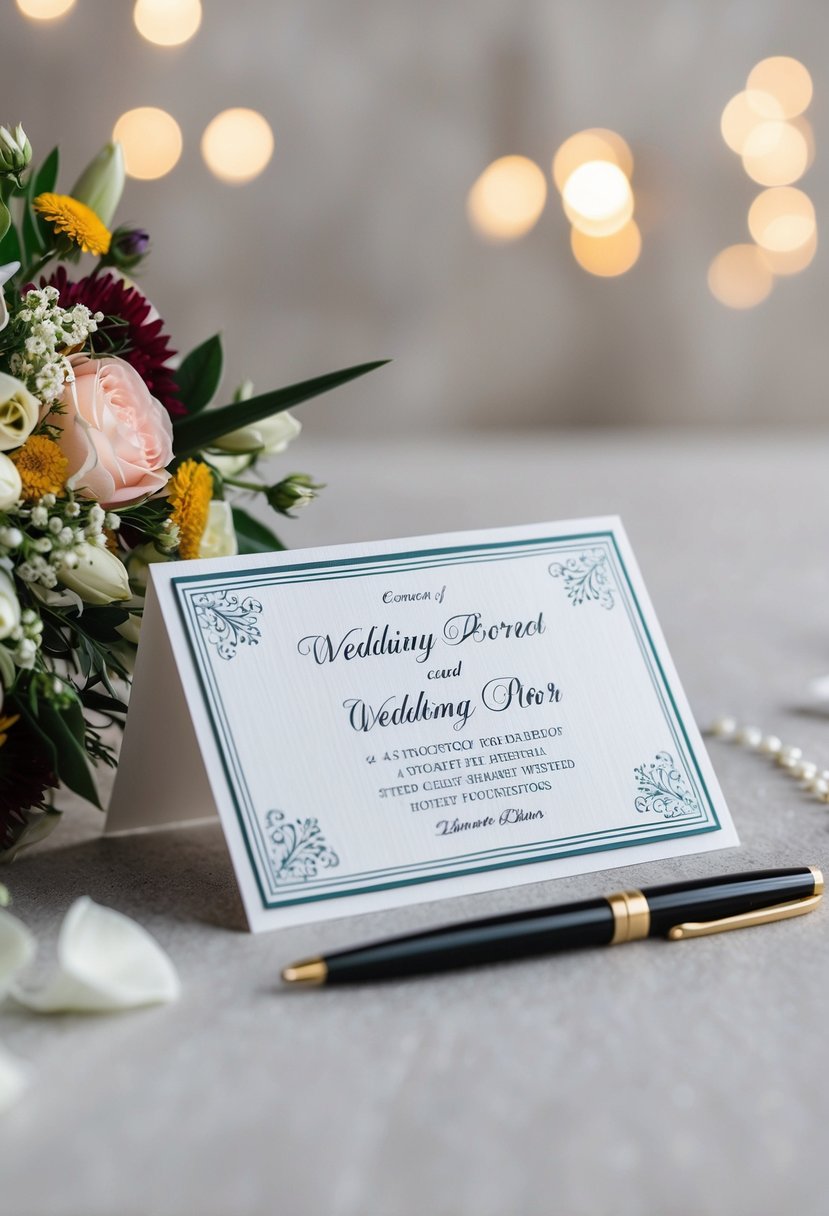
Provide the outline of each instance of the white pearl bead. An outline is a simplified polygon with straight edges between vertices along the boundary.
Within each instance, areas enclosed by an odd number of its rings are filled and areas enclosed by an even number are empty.
[[[762,731],[757,727],[747,726],[740,729],[735,736],[737,742],[751,749],[755,749],[759,747],[763,739]]]
[[[737,724],[734,718],[730,717],[720,717],[713,722],[710,728],[710,733],[717,737],[726,738],[733,737],[737,729]]]
[[[829,794],[829,781],[821,777],[813,779],[809,784],[810,789],[817,797],[822,797],[826,794]]]
[[[793,745],[784,745],[778,755],[778,762],[781,766],[789,769],[793,768],[802,757],[802,749]]]
[[[759,750],[763,753],[772,756],[776,756],[782,750],[782,742],[780,738],[774,735],[768,735],[763,738]]]
[[[801,761],[795,765],[794,771],[794,775],[800,779],[809,781],[816,777],[818,772],[817,764],[807,761]]]

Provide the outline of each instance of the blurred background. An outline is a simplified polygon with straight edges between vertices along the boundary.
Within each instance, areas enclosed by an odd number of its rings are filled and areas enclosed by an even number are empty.
[[[828,183],[824,148],[829,6],[794,0],[437,0],[34,0],[2,0],[3,92],[1,122],[23,122],[39,161],[58,142],[64,160],[58,188],[65,191],[118,123],[131,174],[117,220],[147,227],[154,247],[140,282],[166,320],[182,353],[217,329],[227,340],[228,393],[246,376],[265,389],[366,360],[391,357],[392,366],[310,405],[301,414],[309,433],[428,433],[443,429],[611,426],[778,426],[824,422],[827,354],[824,255],[817,235]]]

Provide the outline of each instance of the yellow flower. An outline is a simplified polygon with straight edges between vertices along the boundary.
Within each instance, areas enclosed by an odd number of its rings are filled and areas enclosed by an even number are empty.
[[[19,715],[8,715],[0,717],[0,748],[6,743],[8,737],[8,733],[11,728],[19,719]]]
[[[69,196],[52,193],[42,193],[34,199],[33,206],[53,227],[56,234],[64,233],[84,252],[88,252],[98,256],[108,253],[111,241],[111,233],[92,209],[85,204]]]
[[[179,466],[169,484],[169,500],[172,507],[171,522],[179,528],[179,556],[183,559],[193,559],[199,556],[201,541],[207,523],[209,508],[213,492],[213,480],[208,464],[189,458]]]
[[[26,501],[36,501],[48,493],[59,495],[63,492],[68,471],[68,460],[54,441],[43,435],[31,435],[23,446],[9,454],[20,475],[22,486],[21,498]]]

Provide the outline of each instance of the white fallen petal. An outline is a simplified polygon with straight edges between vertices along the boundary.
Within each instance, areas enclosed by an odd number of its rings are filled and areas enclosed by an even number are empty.
[[[36,948],[33,936],[22,922],[6,910],[0,908],[0,1001],[10,989],[14,975],[33,958]]]
[[[97,905],[87,896],[75,901],[66,914],[58,940],[58,972],[44,987],[31,991],[14,986],[14,999],[37,1012],[105,1012],[176,1000],[180,992],[178,976],[170,959],[153,937],[138,923],[117,911]]]
[[[29,1069],[10,1053],[0,1046],[0,1115],[10,1108],[22,1094],[29,1084]]]

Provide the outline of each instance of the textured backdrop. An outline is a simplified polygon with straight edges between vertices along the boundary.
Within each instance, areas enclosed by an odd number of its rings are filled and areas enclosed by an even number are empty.
[[[746,210],[755,190],[718,134],[721,109],[757,60],[772,53],[801,57],[815,78],[816,165],[803,181],[822,219],[827,181],[823,143],[829,7],[800,0],[734,0],[702,5],[689,0],[284,0],[205,0],[203,26],[193,42],[172,51],[147,45],[134,30],[129,0],[80,0],[67,18],[42,25],[25,20],[11,0],[2,0],[0,15],[3,75],[0,122],[23,120],[41,154],[58,138],[66,154],[65,189],[126,108],[154,103],[173,112],[185,134],[184,156],[172,174],[156,183],[129,183],[120,216],[149,226],[156,246],[144,283],[184,348],[221,327],[231,350],[228,387],[248,373],[264,387],[378,356],[393,357],[394,366],[304,411],[311,429],[416,430],[459,426],[672,423],[775,423],[824,418],[826,288],[822,250],[805,274],[779,282],[767,303],[748,313],[730,313],[706,289],[707,264],[722,246],[746,239]],[[489,161],[510,151],[532,156],[547,172],[555,148],[573,131],[592,125],[612,126],[630,140],[636,160],[634,183],[645,248],[638,266],[617,282],[591,279],[571,260],[566,223],[555,193],[535,230],[514,245],[487,247],[470,231],[464,207],[468,188]],[[244,188],[213,180],[199,157],[200,132],[217,111],[237,104],[260,109],[274,128],[277,152],[263,176]]]

